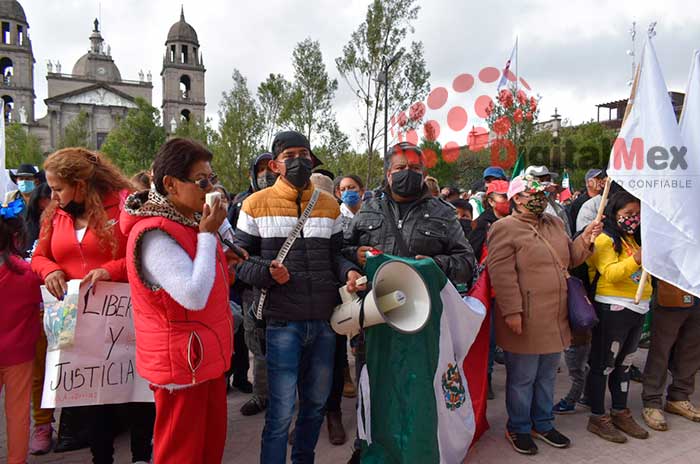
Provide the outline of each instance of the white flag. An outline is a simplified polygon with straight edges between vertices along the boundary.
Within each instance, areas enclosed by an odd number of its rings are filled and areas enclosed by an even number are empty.
[[[507,77],[511,68],[515,67],[517,70],[517,58],[518,40],[516,36],[516,41],[511,53],[510,57],[506,63],[503,70],[502,76],[497,86],[497,90],[499,90],[506,85],[508,81]],[[517,82],[515,84],[517,87]]]
[[[0,204],[3,203],[6,192],[12,190],[14,185],[9,176],[6,166],[6,154],[5,133],[4,104],[0,104]]]
[[[641,200],[642,264],[649,273],[690,293],[700,296],[700,249],[697,242],[700,237],[700,209],[696,206],[700,194],[700,142],[693,146],[684,142],[651,40],[647,39],[630,101],[631,109],[627,115],[613,148],[608,169],[610,177]],[[696,131],[700,130],[700,86],[697,65],[694,59],[686,100],[687,122]]]

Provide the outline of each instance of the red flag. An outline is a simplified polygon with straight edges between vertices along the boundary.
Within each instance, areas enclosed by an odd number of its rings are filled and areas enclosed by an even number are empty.
[[[463,367],[475,416],[475,433],[471,446],[488,430],[489,426],[486,415],[488,388],[488,379],[487,372],[490,340],[491,314],[492,309],[491,286],[488,271],[484,269],[473,288],[469,291],[468,296],[479,300],[484,306],[487,312],[478,334],[463,363]]]

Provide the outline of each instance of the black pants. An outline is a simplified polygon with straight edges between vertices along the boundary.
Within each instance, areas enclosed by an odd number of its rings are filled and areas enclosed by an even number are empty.
[[[344,375],[345,369],[349,366],[347,356],[347,336],[336,334],[336,341],[333,380],[331,392],[326,405],[327,412],[341,412],[341,403],[344,386]]]
[[[132,456],[132,462],[141,461],[150,462],[152,451],[152,442],[155,417],[155,403],[127,403],[125,404],[110,404],[85,407],[89,426],[89,441],[93,459],[93,464],[112,464],[114,451],[113,442],[120,429],[120,421],[130,432],[130,444]]]
[[[250,365],[248,348],[245,341],[244,330],[239,330],[234,337],[234,353],[232,357],[232,361],[230,371],[233,376],[234,380],[238,381],[247,380],[248,376],[248,372]]]
[[[613,410],[621,410],[626,409],[630,375],[631,357],[637,350],[644,322],[644,315],[625,308],[619,311],[611,311],[609,304],[595,303],[600,323],[593,329],[590,359],[590,368],[586,386],[592,413],[598,415],[605,414],[605,400],[606,380],[611,393]]]

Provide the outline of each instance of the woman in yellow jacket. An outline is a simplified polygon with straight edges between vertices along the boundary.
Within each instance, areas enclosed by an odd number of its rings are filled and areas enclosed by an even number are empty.
[[[634,301],[641,275],[640,201],[626,191],[620,191],[612,195],[607,206],[603,232],[595,241],[594,254],[587,260],[592,280],[597,274],[598,278],[595,295],[595,304],[600,322],[593,330],[593,335],[587,384],[588,396],[591,406],[591,414],[587,428],[591,432],[611,442],[624,443],[628,439],[621,431],[635,438],[644,439],[648,437],[648,432],[636,423],[627,407],[631,359],[638,346],[642,331],[645,315],[649,310],[649,302],[651,295],[651,285],[647,285],[639,304]],[[612,411],[606,415],[605,406],[606,379],[612,398]]]

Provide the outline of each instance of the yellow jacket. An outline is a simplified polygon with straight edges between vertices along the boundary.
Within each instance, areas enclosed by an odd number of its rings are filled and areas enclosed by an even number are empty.
[[[623,239],[623,246],[620,255],[614,250],[612,238],[604,233],[597,237],[593,254],[587,261],[591,282],[595,276],[596,270],[600,275],[596,289],[596,295],[629,298],[635,297],[641,275],[642,269],[634,260],[634,254],[640,247],[632,237]],[[652,291],[651,285],[647,284],[642,295],[642,300],[650,300]]]

